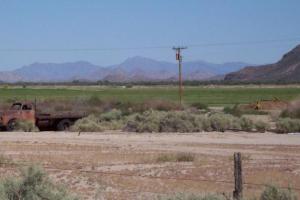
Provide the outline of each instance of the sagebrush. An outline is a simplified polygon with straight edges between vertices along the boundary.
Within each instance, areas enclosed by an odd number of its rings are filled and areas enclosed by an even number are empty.
[[[266,186],[266,187],[260,196],[260,200],[296,200],[298,199],[296,195],[292,190],[293,189],[282,189],[278,187],[273,185],[268,185],[270,186]]]
[[[30,121],[26,120],[17,120],[14,128],[14,131],[31,132],[37,132],[39,131],[38,127],[36,127],[34,123]]]
[[[64,187],[54,183],[50,181],[50,180],[46,174],[41,168],[35,166],[31,166],[21,170],[21,177],[12,177],[0,180],[0,199],[3,200],[62,200],[78,200],[78,198],[73,196],[68,193]]]
[[[300,132],[300,119],[283,118],[280,118],[276,123],[276,131],[279,133],[287,133]]]

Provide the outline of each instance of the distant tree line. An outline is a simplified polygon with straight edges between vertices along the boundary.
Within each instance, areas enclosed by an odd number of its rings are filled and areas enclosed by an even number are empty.
[[[24,86],[22,87],[31,86],[54,86],[58,85],[69,86],[92,86],[96,85],[103,86],[124,86],[128,87],[135,86],[154,86],[165,85],[174,86],[178,85],[178,81],[146,81],[124,82],[113,82],[105,80],[97,81],[93,82],[89,81],[85,81],[73,80],[75,81],[67,82],[19,82],[9,83],[1,81],[0,80],[0,85],[15,86]],[[269,81],[239,81],[217,80],[186,80],[185,82],[184,80],[184,85],[189,86],[194,86],[217,85],[281,85],[296,84],[300,84],[300,80],[298,81],[281,80]]]

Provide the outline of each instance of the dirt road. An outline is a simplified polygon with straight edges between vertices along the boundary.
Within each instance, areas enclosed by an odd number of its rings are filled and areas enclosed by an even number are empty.
[[[158,196],[183,192],[197,193],[212,192],[231,194],[233,187],[233,152],[242,152],[244,177],[246,183],[244,192],[248,196],[258,194],[263,187],[250,184],[276,184],[283,187],[290,186],[300,189],[300,135],[255,134],[251,133],[206,133],[184,134],[139,134],[115,132],[99,133],[57,133],[52,132],[38,133],[4,133],[0,134],[0,156],[11,159],[15,163],[25,164],[34,163],[41,164],[55,181],[66,184],[69,189],[84,199],[153,199]],[[0,158],[0,173],[2,177],[8,176],[16,173],[16,165],[2,164]],[[183,156],[180,162],[174,158]]]

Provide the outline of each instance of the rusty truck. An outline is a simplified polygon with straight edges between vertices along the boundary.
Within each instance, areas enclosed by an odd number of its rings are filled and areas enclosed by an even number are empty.
[[[86,116],[86,113],[78,112],[66,112],[44,113],[40,111],[37,111],[36,103],[26,102],[14,102],[9,109],[1,113],[0,114],[0,127],[7,131],[14,131],[15,127],[18,120],[24,120],[29,121],[33,123],[41,130],[48,130],[63,131],[67,130],[78,120]]]

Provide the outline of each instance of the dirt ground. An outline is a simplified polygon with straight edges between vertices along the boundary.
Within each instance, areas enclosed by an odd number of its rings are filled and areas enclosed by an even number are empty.
[[[225,195],[231,195],[233,188],[233,152],[241,152],[243,157],[244,192],[247,197],[258,195],[263,188],[263,184],[275,184],[282,187],[289,186],[300,189],[300,135],[279,135],[268,133],[263,134],[245,133],[206,133],[184,134],[138,134],[118,132],[94,133],[60,133],[56,132],[30,133],[13,133],[1,132],[0,137],[0,174],[2,178],[16,173],[18,167],[14,164],[1,164],[1,156],[11,159],[13,163],[18,163],[24,165],[31,163],[36,163],[44,167],[54,181],[64,184],[73,192],[83,199],[154,199],[182,192],[192,193],[196,194],[214,192]],[[171,156],[180,155],[180,153],[188,153],[195,156],[193,161],[179,162],[167,158]]]

